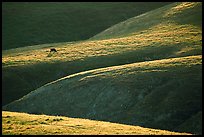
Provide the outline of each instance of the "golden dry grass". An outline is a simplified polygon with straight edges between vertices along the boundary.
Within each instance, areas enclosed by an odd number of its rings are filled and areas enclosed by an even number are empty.
[[[197,55],[195,56],[191,56],[176,58],[165,59],[159,60],[148,61],[136,63],[127,64],[123,65],[107,67],[103,68],[95,69],[87,71],[85,71],[73,74],[59,79],[55,81],[53,81],[45,85],[47,85],[52,84],[58,81],[60,81],[69,78],[82,75],[85,74],[90,74],[92,75],[88,76],[80,80],[88,79],[94,77],[99,77],[109,76],[113,78],[121,74],[124,75],[129,75],[130,73],[147,72],[149,71],[149,69],[155,68],[158,70],[155,70],[156,71],[162,71],[164,70],[159,70],[161,68],[165,69],[166,68],[172,67],[185,66],[189,67],[195,65],[201,65],[202,63],[202,55]],[[151,70],[152,72],[155,69]],[[104,72],[106,75],[103,75]],[[110,72],[112,73],[108,73],[109,72]],[[110,74],[108,75],[106,74]]]
[[[179,56],[189,52],[198,51],[202,51],[202,30],[197,26],[186,24],[179,24],[173,21],[165,20],[158,24],[152,26],[145,30],[135,32],[119,38],[112,38],[104,40],[91,40],[73,43],[63,43],[56,46],[43,46],[23,48],[22,49],[14,50],[3,51],[3,55],[2,59],[3,67],[11,66],[29,65],[39,63],[49,63],[61,61],[66,62],[80,60],[84,60],[91,57],[108,56],[131,51],[135,51],[147,48],[167,47],[172,45],[179,46],[177,45],[184,47],[176,51],[175,55]],[[19,113],[3,112],[3,130],[2,128],[3,134],[98,134],[152,134],[182,134],[173,132],[152,129],[135,126],[131,126],[106,122],[87,120],[83,119],[60,117],[54,117],[42,115],[40,116],[34,115],[30,115],[23,113]],[[137,72],[159,71],[166,71],[158,68],[162,68],[174,66],[180,66],[185,64],[185,66],[198,65],[202,64],[202,55],[194,56],[187,56],[187,57],[148,61],[140,63],[136,63],[117,66],[114,66],[77,73],[57,80],[58,81],[71,77],[91,72],[91,75],[81,78],[80,81],[85,81],[94,77],[109,77],[114,78],[118,75],[127,75],[136,72],[133,68],[135,67],[139,69],[144,68]],[[194,7],[198,3],[183,3],[169,10],[165,15],[167,17],[177,14],[186,9]],[[51,47],[55,47],[57,49],[57,53],[50,53],[49,51]],[[105,72],[111,75],[103,75],[104,71]],[[48,84],[53,84],[55,81]],[[159,69],[152,69],[154,67]],[[108,73],[111,71],[115,73]],[[196,55],[197,54],[190,54],[191,55]],[[147,69],[151,67],[151,70]]]
[[[200,2],[184,2],[180,4],[174,7],[173,7],[167,11],[164,15],[164,17],[168,17],[172,16],[176,14],[178,14],[184,11],[185,10],[189,10],[187,9],[192,8],[198,5]]]
[[[191,135],[187,133],[181,133],[155,129],[139,127],[140,126],[133,126],[114,123],[98,121],[91,120],[85,119],[73,118],[58,116],[37,115],[22,113],[3,111],[2,114],[2,127],[3,135],[9,135],[7,134],[18,135],[51,135],[49,134],[56,135],[68,135],[72,134],[74,135],[78,134],[83,135],[103,135],[120,134],[141,135]]]
[[[56,53],[49,53],[50,47],[44,47],[40,49],[39,47],[36,49],[31,49],[25,50],[21,52],[17,52],[9,53],[9,51],[3,51],[3,55],[2,60],[3,66],[23,65],[28,64],[33,64],[41,62],[49,62],[49,63],[57,61],[67,61],[82,60],[86,58],[100,56],[104,56],[116,54],[124,52],[137,50],[141,49],[145,47],[155,47],[166,46],[176,44],[184,43],[184,47],[182,51],[178,51],[178,55],[182,53],[198,49],[202,50],[201,49],[202,41],[202,31],[198,27],[191,25],[180,25],[173,22],[164,22],[160,24],[152,27],[147,30],[138,32],[125,37],[102,40],[88,41],[80,42],[76,43],[64,44],[57,46],[56,48],[58,52]],[[186,45],[192,45],[187,47]]]

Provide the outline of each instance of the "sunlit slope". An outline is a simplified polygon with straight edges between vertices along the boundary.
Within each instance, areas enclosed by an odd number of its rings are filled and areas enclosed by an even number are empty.
[[[179,11],[180,14],[174,14],[175,18],[182,13],[186,15],[178,18],[185,21],[187,16],[192,22],[188,24],[180,24],[176,22],[169,22],[165,19],[155,26],[151,26],[142,33],[140,31],[125,37],[103,40],[85,41],[68,43],[48,44],[26,47],[3,51],[2,62],[2,92],[3,90],[2,106],[14,100],[19,98],[33,90],[47,83],[65,76],[79,72],[98,68],[129,63],[139,62],[151,60],[175,57],[180,57],[192,55],[202,55],[202,31],[200,27],[192,24],[195,24],[202,21],[198,19],[194,19],[199,13],[196,9],[202,9],[197,7],[197,3],[192,3],[196,6],[183,7],[187,9]],[[51,47],[55,47],[57,49],[57,53],[49,53]],[[181,7],[184,3],[180,3]],[[149,20],[153,20],[151,16]],[[158,10],[163,13],[161,9]],[[170,10],[173,7],[169,7]]]
[[[192,56],[159,60],[116,66],[92,70],[74,74],[63,78],[45,85],[33,91],[22,98],[3,107],[3,110],[32,113],[37,114],[60,115],[108,121],[128,124],[154,128],[165,129],[173,131],[184,131],[180,130],[179,126],[185,123],[194,115],[201,111],[202,111],[202,55]],[[199,124],[198,129],[194,129],[193,133],[201,134],[201,127],[200,118],[197,118],[195,122]],[[192,132],[192,128],[185,127],[185,132]]]
[[[155,10],[150,11],[143,14],[139,15],[117,24],[94,36],[90,39],[104,39],[116,37],[122,37],[130,35],[140,35],[146,32],[147,29],[151,29],[152,27],[157,26],[166,22],[170,25],[173,23],[175,24],[184,25],[194,25],[201,28],[202,26],[202,2],[175,2],[177,3],[170,4],[162,7]]]
[[[192,3],[196,6],[184,7],[187,10],[175,11],[181,13],[173,15],[176,17],[181,14],[190,15],[187,17],[191,19],[191,24],[179,24],[175,22],[162,21],[160,24],[151,27],[145,31],[129,35],[125,37],[105,40],[88,41],[71,43],[48,44],[21,48],[3,51],[2,64],[2,70],[3,100],[2,104],[4,105],[14,100],[19,98],[33,90],[47,83],[67,75],[82,71],[103,67],[151,60],[192,55],[202,55],[202,31],[200,27],[194,24],[197,22],[201,22],[201,16],[197,16],[199,13],[197,3]],[[48,52],[52,46],[57,49],[57,53],[52,54]],[[197,12],[188,13],[190,9]],[[186,3],[180,3],[181,6]],[[172,7],[168,6],[170,11]],[[176,4],[175,7],[179,7]],[[157,9],[161,12],[161,9]],[[151,15],[149,18],[153,18]]]
[[[33,45],[38,44],[62,42],[82,40],[87,39],[93,36],[111,26],[132,17],[139,15],[143,13],[170,3],[158,2],[154,2],[148,3],[148,7],[146,2],[106,2],[101,2],[97,3],[93,2],[34,2],[11,2],[13,3],[6,2],[2,2],[2,49],[9,49],[13,48]]]
[[[97,121],[85,119],[73,118],[58,116],[37,115],[22,113],[3,111],[2,116],[2,134],[5,135],[115,135],[120,134],[129,135],[127,134],[134,135],[185,135],[189,134],[190,135],[189,133],[184,133],[172,132],[164,130],[153,129],[140,127],[138,126],[133,126],[107,122]]]
[[[133,34],[129,36],[120,38],[109,39],[105,40],[90,41],[74,42],[70,43],[48,44],[42,45],[42,48],[33,46],[8,50],[3,51],[3,57],[2,62],[5,67],[14,66],[27,65],[41,63],[53,63],[61,61],[73,61],[82,60],[93,57],[113,56],[130,52],[134,52],[134,57],[139,61],[152,60],[162,58],[193,55],[202,54],[202,31],[199,27],[192,25],[181,25],[174,23],[162,22],[162,23],[146,30],[144,33],[135,35]],[[58,53],[50,53],[50,48],[56,47]],[[150,53],[154,53],[154,56],[148,55]]]

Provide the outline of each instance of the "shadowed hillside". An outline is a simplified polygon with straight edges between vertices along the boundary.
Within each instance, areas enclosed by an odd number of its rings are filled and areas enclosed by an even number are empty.
[[[73,118],[58,116],[34,115],[22,113],[3,111],[2,118],[3,118],[2,122],[3,126],[3,135],[121,135],[175,135],[192,135],[188,133],[169,132],[171,131],[153,129],[140,127],[138,126],[122,125],[124,124],[112,123],[108,122],[96,121],[85,119]]]
[[[137,31],[125,37],[102,40],[86,41],[67,43],[49,44],[26,47],[8,50],[3,51],[2,64],[2,86],[3,95],[2,102],[2,106],[15,100],[47,83],[65,76],[79,72],[98,68],[137,62],[176,57],[182,57],[192,55],[202,55],[202,31],[200,27],[196,25],[191,25],[199,21],[200,15],[201,3],[195,3],[192,7],[182,11],[183,14],[187,14],[191,13],[191,24],[179,23],[172,20],[177,17],[177,13],[174,18],[169,18],[169,20],[160,20],[160,23],[150,27],[144,31]],[[172,5],[176,7],[173,3],[171,6],[167,5],[166,7],[153,11],[163,13],[163,9],[167,10],[172,8]],[[50,53],[49,51],[51,47],[55,47],[57,49],[57,53]],[[150,19],[154,19],[157,14],[147,13]],[[182,7],[184,3],[180,3]],[[138,18],[135,18],[136,21]]]
[[[110,67],[87,71],[70,75],[53,82],[47,84],[33,91],[22,98],[3,107],[3,110],[32,113],[35,114],[60,115],[72,117],[77,117],[100,120],[141,126],[155,128],[164,129],[174,131],[179,131],[178,127],[190,119],[194,115],[203,110],[202,109],[202,55],[193,56],[150,61]],[[195,129],[194,133],[201,134],[201,131]],[[187,128],[184,132],[190,132],[191,130]],[[199,123],[199,119],[195,122]],[[198,125],[199,129],[202,125]]]
[[[39,45],[8,50],[3,51],[2,62],[3,105],[3,110],[29,113],[36,114],[59,115],[77,118],[86,118],[96,120],[106,121],[145,127],[198,134],[202,134],[202,31],[201,27],[202,21],[202,3],[192,2],[180,2],[171,4],[135,17],[116,25],[97,35],[90,40]],[[49,48],[56,48],[57,52],[51,53]]]
[[[48,3],[42,2],[2,2],[2,29],[3,27],[2,36],[2,49],[8,49],[39,44],[60,42],[75,41],[87,39],[93,36],[107,28],[115,24],[125,20],[129,18],[162,6],[169,4],[170,3],[156,2],[150,2],[148,5],[144,2],[117,2],[119,3],[111,2],[96,2],[79,2],[81,3],[73,2],[52,2]]]
[[[140,34],[146,32],[147,30],[145,29],[148,29],[158,25],[162,22],[173,22],[177,24],[188,25],[193,25],[197,26],[201,28],[202,26],[202,3],[198,2],[185,2],[181,3],[177,2],[177,3],[170,4],[166,6],[161,7],[161,8],[144,13],[138,16],[136,16],[125,21],[117,24],[96,35],[90,39],[104,39],[118,37],[122,37],[134,34],[135,32],[139,32],[135,34]]]

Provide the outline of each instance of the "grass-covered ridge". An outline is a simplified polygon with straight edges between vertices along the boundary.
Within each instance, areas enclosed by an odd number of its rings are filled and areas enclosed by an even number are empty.
[[[32,113],[36,114],[59,115],[73,117],[77,117],[114,122],[135,125],[146,127],[156,128],[182,132],[187,132],[191,131],[192,133],[201,134],[200,128],[200,124],[197,129],[191,130],[187,127],[184,131],[178,127],[189,120],[194,115],[202,111],[202,62],[202,55],[193,56],[150,61],[97,69],[74,74],[50,83],[38,88],[22,98],[11,103],[3,107],[3,110]],[[197,118],[199,124],[200,117]]]
[[[192,135],[188,133],[181,133],[155,129],[145,128],[137,126],[124,125],[122,124],[106,122],[90,120],[87,119],[73,118],[58,116],[37,115],[22,113],[3,111],[2,115],[3,135]]]
[[[39,44],[51,43],[62,42],[75,41],[87,39],[93,36],[107,28],[115,24],[125,20],[129,18],[159,7],[169,4],[170,3],[156,2],[150,2],[147,7],[145,2],[105,2],[62,2],[19,2],[3,2],[2,5],[2,49],[8,49]]]
[[[2,62],[2,86],[2,103],[4,110],[24,112],[35,114],[62,115],[72,117],[92,119],[160,129],[167,129],[171,131],[188,132],[198,134],[202,134],[202,40],[202,7],[202,3],[192,2],[182,2],[180,3],[175,3],[163,7],[129,19],[114,26],[86,41],[68,42],[39,45],[8,50],[3,51]],[[57,53],[50,53],[50,48],[57,48]]]
[[[201,28],[197,25],[192,25],[200,21],[200,3],[192,3],[194,4],[193,8],[188,8],[185,10],[181,10],[183,15],[190,14],[188,17],[189,24],[177,22],[171,18],[171,20],[162,20],[157,24],[150,26],[145,30],[136,31],[133,33],[129,33],[126,36],[118,38],[112,38],[104,40],[90,40],[78,42],[69,42],[52,44],[48,44],[26,47],[8,50],[3,50],[2,53],[3,85],[3,105],[7,104],[14,100],[19,98],[33,90],[49,82],[74,73],[98,68],[137,62],[176,57],[180,57],[192,55],[202,55],[202,33]],[[152,20],[157,14],[152,13],[160,13],[158,17],[165,16],[171,8],[179,6],[177,2],[176,4],[168,5],[164,7],[146,14]],[[49,53],[51,47],[55,47],[57,49],[57,53]],[[136,17],[131,20],[140,22],[140,18]],[[180,17],[180,21],[184,20],[186,23],[186,17]],[[179,14],[173,14],[175,19],[179,15],[182,13]],[[134,27],[134,23],[128,25]],[[128,28],[124,28],[123,30],[128,30]],[[183,6],[183,3],[179,4]],[[164,8],[166,12],[163,12]]]
[[[141,32],[145,31],[145,30],[158,25],[162,22],[175,22],[176,24],[185,25],[193,25],[199,27],[201,30],[202,26],[202,3],[200,2],[184,2],[182,3],[178,2],[176,3],[170,4],[166,6],[164,6],[155,10],[150,11],[145,13],[138,16],[136,16],[125,21],[119,23],[107,29],[91,38],[89,39],[107,39],[115,37],[117,38],[126,36],[136,32]]]
[[[175,51],[172,56],[179,56],[195,54],[201,54],[202,36],[202,32],[200,28],[192,25],[180,25],[175,23],[169,22],[164,22],[144,31],[135,33],[130,36],[119,38],[104,40],[93,41],[81,42],[70,44],[60,44],[56,47],[58,52],[53,54],[49,53],[50,45],[48,48],[38,49],[33,49],[22,52],[16,52],[18,53],[13,52],[9,54],[5,53],[10,51],[3,51],[3,55],[2,62],[4,66],[11,65],[16,65],[33,64],[42,62],[45,63],[47,62],[68,61],[82,60],[89,57],[105,56],[117,54],[123,52],[133,51],[137,51],[141,49],[149,48],[158,48],[164,46],[169,47],[173,45],[177,45],[178,51]]]

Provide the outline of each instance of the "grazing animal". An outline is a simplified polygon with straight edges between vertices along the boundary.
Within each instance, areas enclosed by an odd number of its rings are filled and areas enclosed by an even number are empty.
[[[50,52],[56,52],[58,51],[54,48],[52,48],[51,47]]]

